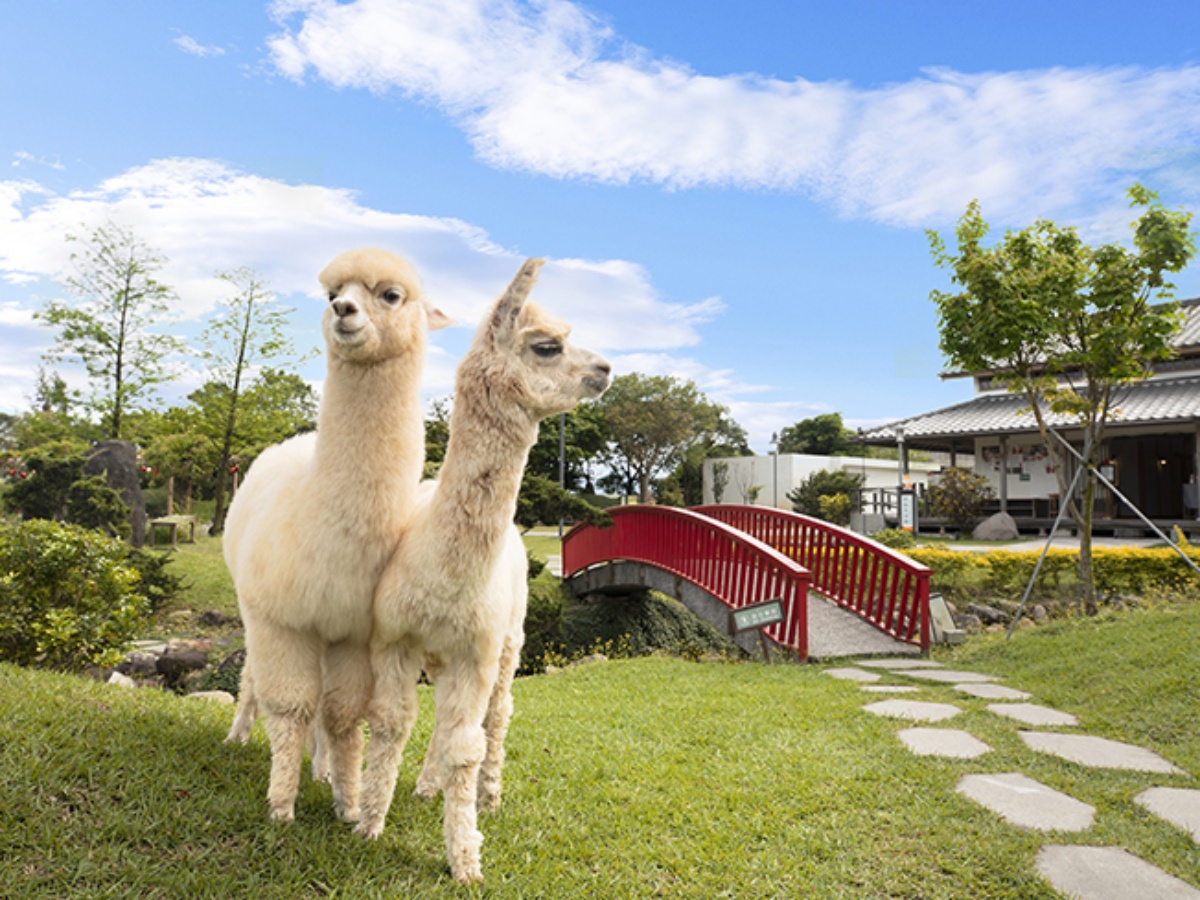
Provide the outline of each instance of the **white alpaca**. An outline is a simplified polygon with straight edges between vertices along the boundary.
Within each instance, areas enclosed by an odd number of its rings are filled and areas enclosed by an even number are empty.
[[[241,702],[228,740],[245,740],[258,712],[265,716],[272,754],[268,799],[273,820],[292,820],[307,731],[319,709],[321,736],[338,813],[347,821],[356,820],[361,773],[362,729],[372,681],[368,651],[373,592],[414,502],[424,460],[424,433],[419,391],[429,330],[449,321],[428,303],[414,270],[405,260],[381,250],[361,249],[340,254],[318,276],[330,299],[322,322],[327,351],[327,370],[316,434],[305,434],[268,449],[256,460],[230,508],[224,542],[225,560],[234,580],[245,627],[247,653]]]
[[[498,804],[504,740],[512,708],[511,684],[519,662],[527,594],[525,550],[513,521],[522,472],[542,418],[573,408],[582,398],[599,396],[607,387],[610,368],[599,356],[567,345],[568,327],[525,301],[543,261],[528,260],[485,320],[458,369],[449,445],[435,490],[420,496],[410,524],[383,576],[375,597],[371,658],[375,681],[368,717],[370,730],[358,833],[378,837],[393,797],[399,762],[417,713],[416,681],[423,665],[434,677],[436,714],[434,732],[417,793],[429,797],[443,790],[445,845],[454,879],[468,883],[482,880],[475,802],[488,809]]]

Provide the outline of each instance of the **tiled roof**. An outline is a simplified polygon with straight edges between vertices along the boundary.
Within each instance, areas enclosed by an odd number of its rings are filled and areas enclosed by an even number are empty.
[[[999,393],[984,395],[956,405],[896,422],[862,433],[861,438],[865,443],[894,445],[896,441],[896,426],[903,426],[905,442],[918,447],[924,442],[943,445],[953,438],[989,435],[1028,433],[1036,431],[1035,421],[1023,397],[1015,394]],[[1200,418],[1200,375],[1185,377],[1146,381],[1132,385],[1109,421],[1115,425],[1189,422]],[[1069,426],[1074,423],[1067,417],[1050,415],[1047,420],[1051,426]]]
[[[1200,297],[1182,301],[1180,305],[1184,315],[1184,321],[1180,331],[1172,342],[1175,347],[1182,352],[1187,348],[1194,348],[1200,344]]]

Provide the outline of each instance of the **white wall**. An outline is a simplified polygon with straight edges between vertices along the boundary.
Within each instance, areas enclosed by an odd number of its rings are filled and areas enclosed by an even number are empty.
[[[1007,468],[1007,498],[1014,499],[1044,498],[1059,491],[1059,487],[1044,446],[1037,437],[1009,439],[1004,462],[1000,458],[1000,443],[996,437],[988,438],[977,438],[975,442],[975,472],[988,479],[999,498],[1001,479]]]
[[[865,476],[865,488],[894,487],[898,484],[898,462],[894,460],[789,454],[704,460],[703,466],[703,503],[716,503],[713,488],[713,465],[719,463],[727,465],[728,477],[721,503],[748,504],[750,488],[760,485],[756,505],[791,510],[793,506],[786,496],[815,472],[821,470],[844,471]],[[928,485],[930,472],[938,472],[942,464],[912,461],[909,466],[910,482],[919,485]]]

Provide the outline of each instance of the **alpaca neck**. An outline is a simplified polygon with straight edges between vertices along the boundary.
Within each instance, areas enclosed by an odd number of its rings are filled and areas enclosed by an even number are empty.
[[[420,377],[424,354],[418,351],[369,366],[351,364],[330,356],[319,416],[313,494],[325,510],[343,509],[372,529],[380,526],[379,518],[390,519],[411,508],[424,461],[424,430],[419,398]]]
[[[528,454],[538,435],[538,424],[519,408],[507,410],[494,408],[492,397],[479,397],[459,391],[450,423],[450,438],[431,508],[430,522],[437,531],[437,538],[448,567],[456,570],[465,578],[489,572],[504,537],[514,520],[517,499]]]

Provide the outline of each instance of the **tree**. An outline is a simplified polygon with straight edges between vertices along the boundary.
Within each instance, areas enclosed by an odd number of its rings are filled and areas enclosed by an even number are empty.
[[[94,230],[87,238],[68,237],[81,248],[70,256],[76,272],[64,282],[76,301],[51,300],[34,317],[59,330],[57,344],[45,357],[51,361],[78,360],[84,367],[92,384],[91,408],[101,416],[104,437],[123,440],[126,414],[151,401],[153,388],[173,378],[167,358],[183,350],[184,342],[176,337],[153,333],[149,330],[168,315],[174,292],[154,277],[167,260],[135,236],[133,232],[111,223]]]
[[[981,245],[989,230],[976,201],[971,203],[957,225],[957,253],[949,253],[937,233],[928,233],[935,262],[950,271],[958,293],[932,291],[931,298],[937,306],[941,348],[951,366],[973,373],[993,371],[1008,390],[1025,397],[1050,457],[1066,507],[1080,529],[1081,605],[1091,613],[1096,607],[1091,538],[1095,492],[1094,477],[1086,479],[1081,497],[1069,496],[1068,460],[1046,421],[1049,414],[1064,415],[1083,432],[1082,463],[1091,472],[1103,456],[1107,422],[1132,384],[1148,376],[1154,363],[1172,356],[1171,339],[1182,322],[1177,305],[1165,302],[1172,288],[1163,274],[1181,270],[1196,251],[1194,238],[1188,229],[1192,214],[1164,209],[1154,193],[1136,184],[1128,192],[1132,207],[1145,209],[1133,226],[1133,249],[1111,244],[1090,248],[1074,230],[1043,219],[1018,232],[1009,232],[991,249]]]
[[[718,407],[718,418],[716,428],[710,433],[704,435],[684,452],[676,468],[662,481],[661,492],[664,498],[675,497],[679,506],[693,506],[703,504],[703,465],[707,458],[726,458],[752,455],[745,430],[729,416],[723,407]],[[728,484],[728,468],[724,476]]]
[[[641,502],[650,502],[652,478],[676,466],[691,447],[718,429],[723,408],[708,401],[693,382],[669,376],[649,376],[633,373],[615,378],[604,396],[597,402],[608,430],[609,442],[606,460],[616,480],[626,491],[636,489]]]
[[[779,432],[778,453],[821,455],[845,455],[851,450],[851,443],[854,433],[845,427],[841,414],[833,412],[801,420]]]
[[[969,533],[980,516],[983,503],[994,496],[994,492],[987,478],[964,468],[954,467],[944,471],[935,484],[931,484],[929,491],[930,508],[933,515],[946,519],[958,528],[961,535]]]
[[[865,478],[862,474],[848,472],[840,470],[818,470],[814,472],[792,491],[787,494],[788,499],[792,501],[794,510],[801,514],[823,519],[836,509],[825,504],[830,509],[823,509],[821,499],[843,495],[849,498],[865,484]]]
[[[596,403],[584,402],[561,417],[564,423],[564,485],[567,489],[593,493],[595,489],[591,474],[591,463],[602,454],[607,444],[606,426],[600,409]],[[557,484],[559,480],[559,415],[540,421],[538,441],[530,451],[527,471],[550,479]]]
[[[214,394],[210,412],[215,417],[210,423],[217,451],[214,513],[210,534],[222,533],[226,512],[226,493],[235,437],[239,423],[239,403],[252,369],[280,356],[295,355],[294,345],[285,330],[291,310],[280,306],[259,275],[251,269],[244,267],[231,272],[218,274],[234,291],[221,302],[218,312],[209,321],[201,336],[210,373],[209,382],[221,388]]]

